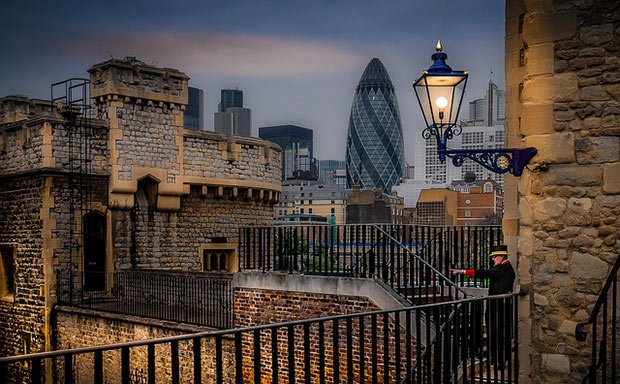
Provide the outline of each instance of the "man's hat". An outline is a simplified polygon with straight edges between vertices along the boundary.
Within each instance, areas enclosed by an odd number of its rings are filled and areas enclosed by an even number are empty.
[[[508,254],[508,249],[506,245],[498,245],[496,246],[492,246],[491,248],[491,252],[490,256],[492,257],[499,256],[507,256]]]

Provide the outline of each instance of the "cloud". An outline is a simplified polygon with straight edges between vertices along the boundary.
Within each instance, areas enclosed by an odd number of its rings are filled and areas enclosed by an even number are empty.
[[[147,63],[177,68],[192,75],[278,77],[340,73],[349,70],[360,62],[361,57],[351,50],[333,43],[318,41],[254,35],[201,32],[195,33],[183,32],[139,31],[101,37],[92,36],[72,43],[68,47],[72,54],[86,55],[90,58],[101,58],[133,56]]]

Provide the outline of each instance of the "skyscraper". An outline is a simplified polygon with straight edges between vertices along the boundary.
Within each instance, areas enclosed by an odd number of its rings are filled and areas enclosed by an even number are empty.
[[[352,105],[347,139],[346,156],[347,180],[349,188],[358,183],[362,189],[374,189],[380,186],[387,192],[401,180],[404,164],[404,144],[399,110],[393,85],[383,64],[379,59],[373,58],[367,66],[361,77],[355,93]]]
[[[221,92],[221,98],[218,109],[214,116],[214,128],[215,132],[223,133],[228,136],[234,135],[239,136],[251,136],[251,110],[247,108],[243,108],[243,92],[236,89],[223,89]]]
[[[293,179],[316,180],[318,177],[318,169],[313,154],[313,130],[293,125],[280,125],[280,126],[259,127],[259,137],[265,140],[271,141],[281,146],[283,150],[282,155],[282,181]]]
[[[184,127],[189,129],[200,130],[204,130],[204,91],[201,89],[193,87],[188,87],[188,104],[184,112]]]
[[[221,98],[220,103],[218,107],[218,112],[225,112],[229,108],[235,107],[239,108],[243,108],[243,91],[236,89],[222,89],[221,92]]]

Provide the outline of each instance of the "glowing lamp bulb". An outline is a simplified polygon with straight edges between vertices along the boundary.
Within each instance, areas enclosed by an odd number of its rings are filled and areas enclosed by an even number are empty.
[[[441,96],[437,98],[435,102],[436,106],[441,110],[445,109],[447,107],[448,103],[448,101],[445,97]]]

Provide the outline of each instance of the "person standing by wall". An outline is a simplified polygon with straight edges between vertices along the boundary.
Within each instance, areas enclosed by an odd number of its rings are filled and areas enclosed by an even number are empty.
[[[512,341],[512,300],[503,298],[504,299],[490,299],[487,311],[486,318],[489,337],[489,349],[491,352],[491,360],[495,367],[502,370],[510,355],[510,349]],[[512,292],[515,278],[515,272],[512,266],[508,260],[508,252],[506,244],[491,247],[491,255],[494,265],[491,269],[451,269],[452,275],[464,275],[470,278],[485,278],[489,279],[489,285],[488,296],[507,294]]]

